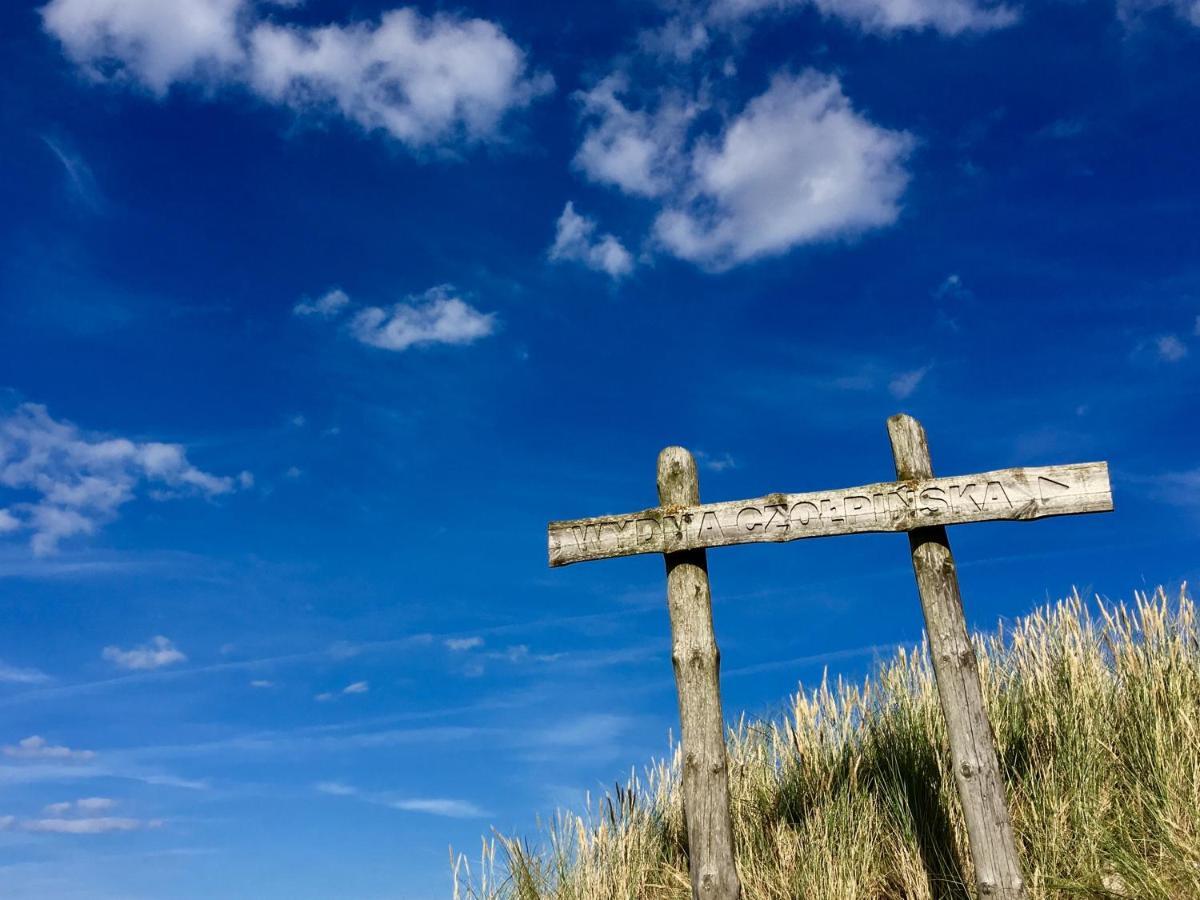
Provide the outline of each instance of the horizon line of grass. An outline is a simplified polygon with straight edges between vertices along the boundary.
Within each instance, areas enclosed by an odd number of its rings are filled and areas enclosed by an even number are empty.
[[[1134,602],[1084,601],[1077,591],[987,635],[972,635],[1031,898],[1136,898],[1140,900],[1200,899],[1200,626],[1185,582],[1173,598],[1163,588],[1134,594]],[[727,733],[738,867],[745,900],[966,900],[974,896],[973,875],[927,643],[900,649],[858,685],[841,679],[795,694],[779,719],[753,721],[742,717]],[[538,844],[503,835],[485,838],[478,868],[452,853],[455,900],[690,900],[686,839],[680,793],[678,745],[594,803],[589,794],[583,813],[559,810]]]

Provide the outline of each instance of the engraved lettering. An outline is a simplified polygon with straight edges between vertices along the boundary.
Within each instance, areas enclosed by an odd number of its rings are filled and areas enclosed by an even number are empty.
[[[789,518],[792,523],[798,522],[800,526],[807,527],[813,519],[819,519],[820,515],[820,511],[816,505],[809,501],[800,501],[793,506],[789,514]]]
[[[887,506],[890,512],[901,511],[905,512],[913,509],[915,498],[913,489],[902,487],[896,490],[891,492],[886,495]]]
[[[601,544],[601,527],[597,525],[587,525],[585,526],[576,526],[572,528],[573,535],[576,541],[577,547],[581,550],[589,549],[588,547],[598,548]]]
[[[663,536],[666,543],[679,543],[683,542],[685,537],[684,524],[680,517],[673,515],[664,515],[662,519]]]
[[[979,492],[979,485],[968,483],[961,486],[953,485],[949,487],[951,499],[951,506],[956,509],[963,505],[964,497],[977,510],[983,510],[983,502],[970,492],[974,491]]]
[[[928,515],[936,515],[949,509],[950,505],[942,488],[938,487],[927,487],[920,492],[921,511]]]
[[[844,522],[844,517],[841,512],[841,508],[836,500],[829,498],[822,498],[820,502],[821,506],[821,519],[833,522]]]
[[[1004,505],[1011,508],[1013,504],[1009,498],[1001,482],[996,481],[992,481],[987,484],[984,500],[984,506],[995,503]]]
[[[770,515],[764,527],[764,531],[777,530],[787,531],[790,527],[787,517],[787,508],[783,505],[770,505],[765,508],[770,510]]]
[[[649,518],[641,518],[636,521],[635,526],[638,544],[650,544],[655,543],[661,530],[659,524],[655,519]]]
[[[747,532],[753,532],[758,529],[763,528],[762,517],[762,511],[756,507],[752,506],[748,506],[741,509],[737,514],[736,521],[738,528]]]
[[[871,498],[863,495],[849,495],[844,498],[844,508],[846,518],[853,520],[857,518],[874,518],[875,514],[873,504]]]
[[[704,513],[697,533],[697,538],[701,540],[712,538],[718,538],[722,537],[722,530],[718,518],[714,512],[709,511]]]

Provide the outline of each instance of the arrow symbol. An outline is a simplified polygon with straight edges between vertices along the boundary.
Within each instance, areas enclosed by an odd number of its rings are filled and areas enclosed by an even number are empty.
[[[1063,483],[1040,475],[1038,479],[1040,496],[1044,501],[1061,495],[1070,489],[1069,485]]]

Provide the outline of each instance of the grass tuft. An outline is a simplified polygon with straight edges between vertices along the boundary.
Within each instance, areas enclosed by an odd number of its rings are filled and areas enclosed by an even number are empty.
[[[1136,593],[1132,605],[1085,601],[1076,593],[988,636],[974,636],[984,688],[1032,898],[1136,898],[1140,900],[1200,899],[1200,635],[1194,602],[1182,587],[1178,595]],[[973,896],[973,874],[927,647],[898,653],[863,684],[824,683],[791,699],[789,712],[778,722],[740,722],[728,735],[738,865],[746,900],[965,900]],[[679,748],[580,813],[559,812],[536,847],[504,835],[485,841],[479,868],[473,873],[464,856],[455,859],[455,900],[688,900],[690,895],[679,783]]]

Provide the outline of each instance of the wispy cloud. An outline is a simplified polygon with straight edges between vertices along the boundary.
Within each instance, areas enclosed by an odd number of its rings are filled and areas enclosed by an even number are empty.
[[[52,680],[50,676],[38,669],[15,667],[0,660],[0,683],[23,684],[45,684]]]
[[[324,293],[314,300],[306,298],[297,303],[293,308],[293,314],[304,317],[332,318],[339,314],[350,302],[349,296],[342,290],[337,287]],[[294,416],[291,423],[301,428],[305,423],[305,418],[301,416]]]
[[[905,399],[909,397],[915,392],[930,370],[932,365],[926,365],[916,369],[900,373],[893,377],[889,383],[888,389],[891,394],[898,399]]]
[[[70,149],[66,143],[60,140],[42,134],[43,142],[63,167],[71,195],[87,209],[93,212],[99,212],[102,206],[101,196],[91,169],[81,155]]]
[[[1180,338],[1172,333],[1158,337],[1155,341],[1155,348],[1159,359],[1168,362],[1177,362],[1185,358],[1188,354],[1188,348]]]
[[[142,486],[150,499],[163,500],[187,495],[213,498],[236,490],[235,478],[213,475],[190,464],[183,445],[157,442],[142,442],[84,433],[72,423],[53,419],[42,404],[25,403],[6,413],[0,411],[0,488],[36,496],[33,500],[19,499],[3,511],[0,533],[31,533],[30,543],[35,555],[54,553],[64,539],[94,534],[101,525],[115,518],[120,507],[134,499]]]
[[[719,21],[724,18],[738,19],[751,15],[812,6],[827,16],[836,18],[871,32],[889,33],[906,30],[930,29],[949,35],[998,29],[1014,25],[1020,18],[1016,8],[990,0],[713,0],[711,16]]]
[[[709,453],[699,449],[695,455],[697,460],[701,467],[709,471],[720,472],[737,468],[737,464],[730,453]]]
[[[102,657],[123,669],[136,670],[151,670],[187,661],[187,656],[175,646],[171,640],[159,634],[143,645],[127,650],[111,645],[103,648]]]
[[[314,788],[319,792],[330,796],[354,798],[361,801],[402,811],[423,813],[437,816],[455,818],[484,818],[489,814],[474,803],[459,799],[435,798],[397,798],[393,793],[364,791],[345,783],[335,782],[319,782]]]
[[[447,638],[444,642],[444,646],[451,651],[459,652],[474,649],[484,645],[484,638],[477,636],[473,636],[462,638]]]
[[[39,735],[33,735],[20,740],[14,745],[6,745],[0,748],[6,757],[28,760],[86,761],[95,758],[95,752],[90,750],[76,750],[63,745],[52,744]]]

